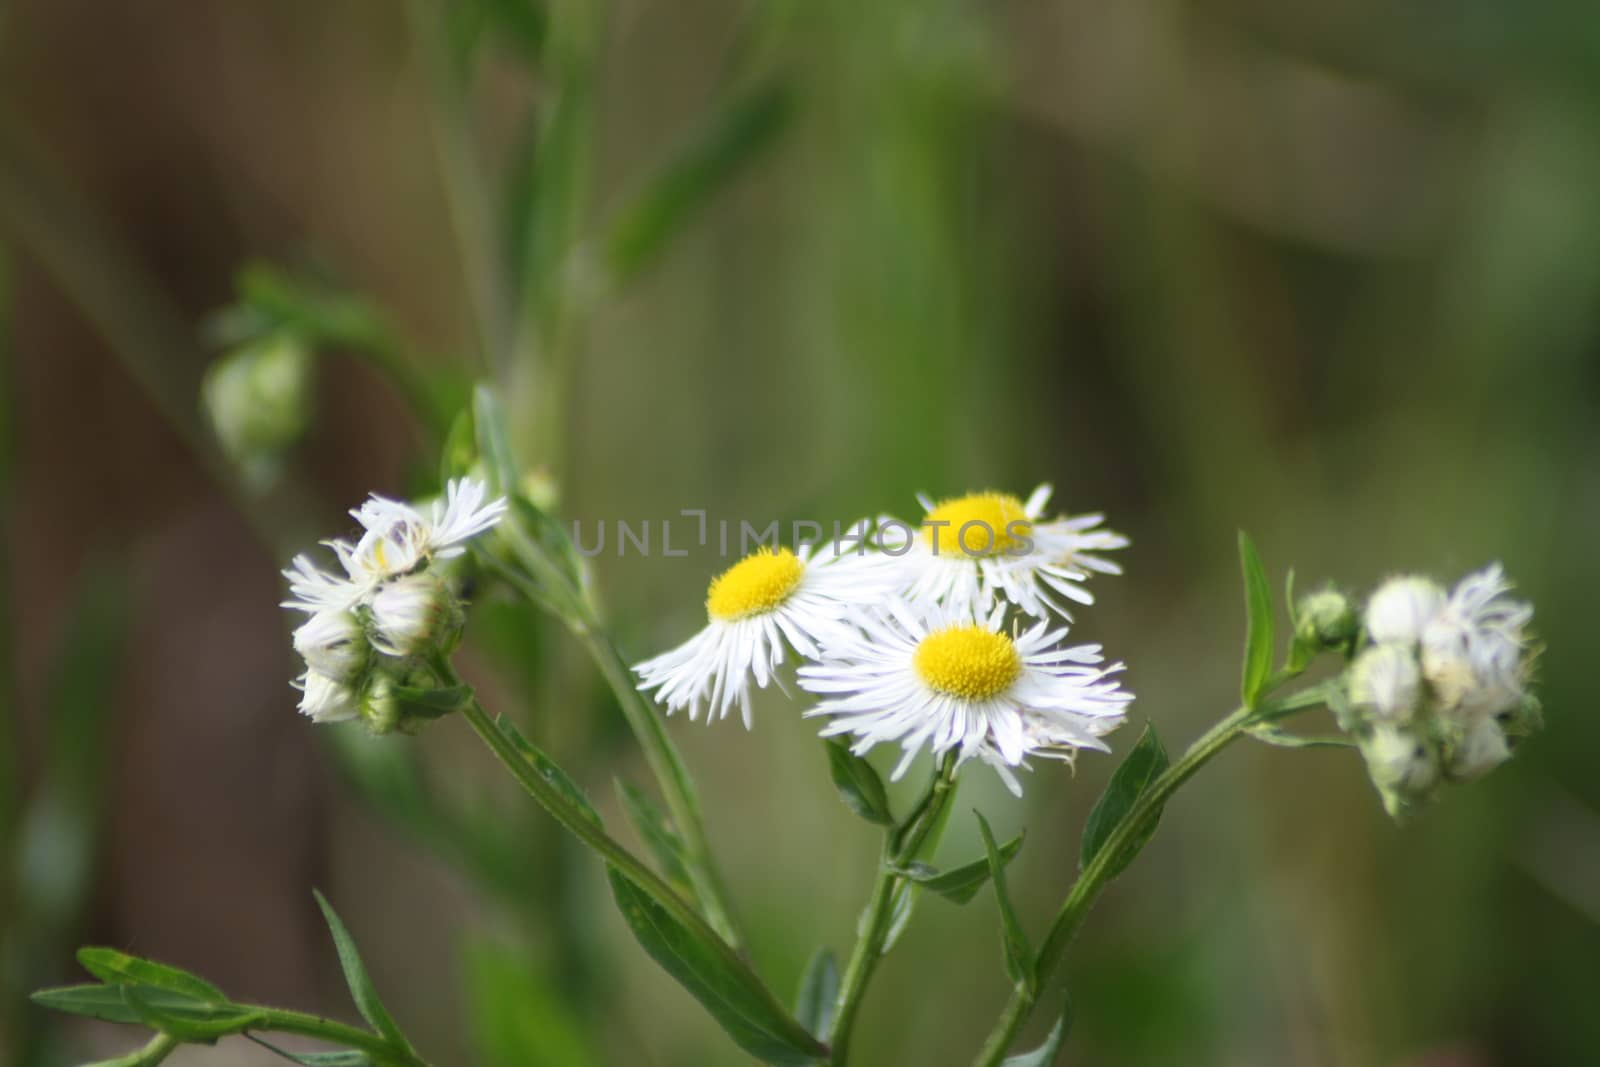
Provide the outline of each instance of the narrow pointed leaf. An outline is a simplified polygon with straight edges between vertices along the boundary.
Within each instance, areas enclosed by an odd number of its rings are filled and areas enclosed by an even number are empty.
[[[891,905],[890,920],[884,936],[880,955],[885,955],[891,951],[909,925],[913,914],[918,890],[914,884],[902,883],[895,890]]]
[[[795,1007],[796,1018],[814,1035],[821,1039],[831,1030],[840,982],[840,977],[836,960],[830,948],[822,947],[812,957],[802,977]]]
[[[1242,674],[1241,695],[1245,706],[1254,708],[1271,673],[1274,643],[1274,624],[1271,592],[1258,554],[1248,535],[1239,531],[1239,549],[1247,615],[1247,629]]]
[[[359,1011],[376,1032],[398,1047],[409,1048],[403,1036],[383,1005],[365,968],[353,939],[342,921],[320,891],[314,891],[316,900],[323,913],[333,939],[348,987]]]
[[[533,766],[543,779],[562,794],[576,809],[597,826],[602,825],[602,820],[580,787],[552,760],[523,736],[512,722],[503,716],[496,716],[495,726],[512,744],[526,761]]]
[[[1070,1002],[1063,1007],[1062,1012],[1043,1043],[1034,1050],[1009,1057],[1003,1061],[1002,1067],[1050,1067],[1058,1056],[1071,1026],[1072,1018],[1072,1010]]]
[[[1005,877],[1005,862],[1001,857],[989,824],[981,813],[975,812],[983,839],[992,882],[1002,919],[1002,936],[1007,970],[1014,983],[1031,994],[1035,987],[1035,962],[1032,949],[1010,899]]]
[[[117,986],[125,1002],[144,1024],[185,1042],[210,1043],[221,1037],[238,1034],[260,1023],[264,1017],[262,1012],[228,1004],[219,1005],[198,1001],[159,996],[165,991],[146,986],[128,984]]]
[[[292,1052],[268,1042],[257,1035],[249,1035],[254,1042],[286,1060],[307,1067],[374,1067],[374,1062],[368,1054],[360,1050],[348,1049],[334,1051],[302,1053]]]
[[[30,999],[42,1007],[69,1014],[123,1024],[142,1024],[142,1018],[124,999],[121,985],[92,983],[73,986],[44,989],[31,994]],[[147,1001],[158,1004],[185,1005],[191,1007],[208,1007],[208,1002],[180,993],[147,987]]]
[[[901,867],[893,868],[894,872],[958,905],[964,905],[972,900],[989,879],[990,871],[988,860],[984,858],[943,872],[925,863],[914,863]],[[1018,854],[1025,836],[1020,834],[1001,846],[998,851],[1002,863],[1007,864]]]
[[[893,825],[894,820],[885,788],[877,772],[865,759],[852,753],[846,745],[836,740],[829,739],[826,745],[832,779],[842,799],[856,814],[869,821],[882,825]]]
[[[692,881],[688,872],[688,862],[682,841],[667,816],[648,795],[630,784],[618,779],[615,784],[627,818],[656,861],[663,877],[673,885],[692,895]]]
[[[723,942],[710,940],[681,923],[646,890],[613,868],[607,870],[616,901],[627,923],[644,949],[700,1002],[739,1046],[765,1063],[798,1067],[823,1059],[828,1051],[799,1022],[792,1018],[748,967]]]
[[[219,1004],[228,1003],[228,998],[212,984],[189,972],[171,966],[129,955],[113,949],[101,947],[85,947],[78,951],[77,958],[81,966],[101,981],[111,984],[138,984],[184,994],[199,1000]]]
[[[1136,801],[1167,768],[1168,758],[1153,726],[1148,724],[1138,742],[1114,773],[1087,820],[1080,849],[1080,865],[1086,867],[1095,859],[1116,827],[1127,814]],[[1138,838],[1127,843],[1120,856],[1113,859],[1106,877],[1114,877],[1125,868],[1154,832],[1157,818]]]

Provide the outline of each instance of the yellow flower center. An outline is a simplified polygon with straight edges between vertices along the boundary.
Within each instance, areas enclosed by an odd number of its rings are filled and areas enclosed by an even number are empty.
[[[774,550],[763,547],[734,565],[713,580],[708,591],[706,606],[710,618],[731,621],[771,611],[783,603],[800,584],[806,566],[796,555],[787,549]]]
[[[913,656],[913,666],[920,677],[932,688],[942,693],[968,700],[980,700],[994,697],[1009,687],[1023,671],[1021,658],[1012,640],[1004,634],[991,631],[979,625],[964,624],[932,632],[919,643]]]
[[[1012,495],[995,492],[983,492],[941,502],[926,515],[921,533],[926,543],[940,555],[977,557],[1002,554],[1014,549],[1032,534],[1032,525],[1020,500]]]

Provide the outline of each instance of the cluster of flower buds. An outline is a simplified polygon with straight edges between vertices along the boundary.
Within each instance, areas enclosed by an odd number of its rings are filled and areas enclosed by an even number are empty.
[[[294,633],[293,644],[307,668],[296,684],[302,692],[300,711],[320,724],[360,717],[375,734],[416,727],[426,717],[408,714],[404,695],[435,683],[427,664],[437,655],[449,653],[459,637],[463,615],[461,600],[449,574],[438,564],[462,555],[467,541],[492,528],[507,510],[503,499],[486,502],[486,486],[470,478],[450,482],[443,500],[435,501],[427,513],[404,503],[374,496],[352,513],[364,530],[357,542],[328,541],[345,574],[325,572],[302,554],[285,573],[293,598],[282,605],[310,616]]]
[[[1346,674],[1345,699],[1337,709],[1342,727],[1357,739],[1372,780],[1390,813],[1398,817],[1431,797],[1441,783],[1473,781],[1507,759],[1515,742],[1538,727],[1541,718],[1538,702],[1528,690],[1535,653],[1529,630],[1533,608],[1509,596],[1511,587],[1498,563],[1465,577],[1449,592],[1428,577],[1404,576],[1388,580],[1370,597],[1363,620],[1366,640]]]

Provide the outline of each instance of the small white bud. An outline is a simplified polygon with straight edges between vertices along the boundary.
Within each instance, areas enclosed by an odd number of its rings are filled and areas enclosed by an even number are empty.
[[[370,649],[361,625],[351,612],[339,610],[323,610],[315,613],[293,633],[293,646],[313,671],[333,681],[348,684],[354,682],[365,669],[370,656]]]
[[[294,684],[303,691],[299,707],[300,712],[319,724],[350,720],[359,714],[359,701],[354,691],[348,686],[318,673],[314,670],[309,670]]]
[[[396,579],[381,586],[372,601],[373,645],[383,652],[395,656],[410,656],[450,642],[460,623],[460,610],[455,598],[443,580],[425,572]]]
[[[1388,580],[1373,594],[1368,603],[1365,618],[1366,629],[1374,643],[1393,643],[1415,645],[1419,640],[1425,627],[1446,604],[1445,590],[1432,580],[1417,576],[1403,576]]]
[[[1370,778],[1382,797],[1385,808],[1393,816],[1397,818],[1430,796],[1439,779],[1438,755],[1422,736],[1406,729],[1389,724],[1378,724],[1361,743],[1361,750],[1366,762]]]
[[[1335,589],[1329,588],[1310,594],[1301,600],[1296,611],[1296,640],[1307,648],[1312,650],[1331,649],[1345,647],[1357,633],[1358,621],[1347,597]]]
[[[1388,723],[1403,723],[1409,721],[1419,706],[1422,695],[1422,677],[1416,657],[1409,647],[1397,644],[1381,644],[1370,647],[1361,653],[1352,664],[1348,677],[1348,691],[1351,705],[1367,719]]]
[[[202,400],[210,421],[225,451],[255,488],[264,488],[276,478],[284,452],[300,438],[309,422],[311,402],[311,356],[299,339],[286,334],[275,334],[251,342],[219,358],[209,367],[202,386]]]
[[[1511,752],[1503,728],[1491,717],[1480,717],[1471,724],[1450,753],[1445,771],[1452,780],[1463,782],[1475,780],[1509,759]]]

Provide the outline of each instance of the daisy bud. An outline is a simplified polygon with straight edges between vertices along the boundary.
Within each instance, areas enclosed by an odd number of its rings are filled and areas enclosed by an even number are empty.
[[[1410,721],[1420,703],[1422,695],[1422,678],[1415,654],[1406,645],[1382,644],[1370,647],[1361,653],[1351,666],[1347,681],[1349,699],[1353,708],[1365,719],[1382,723],[1398,724]]]
[[[1393,817],[1398,817],[1430,796],[1439,779],[1439,763],[1437,754],[1421,735],[1391,724],[1384,723],[1376,726],[1361,743],[1361,750],[1366,762],[1370,778],[1381,794],[1386,809]]]
[[[299,711],[317,723],[328,723],[342,721],[356,717],[359,711],[359,703],[356,693],[349,686],[325,676],[314,670],[309,670],[294,684],[303,691]]]
[[[370,658],[370,648],[360,623],[351,612],[340,610],[324,610],[315,613],[293,633],[293,646],[313,671],[331,680],[346,684],[354,682],[365,669]]]
[[[456,599],[444,581],[435,575],[424,572],[385,583],[374,596],[371,604],[374,646],[386,654],[397,656],[411,656],[452,641],[461,624],[461,611]]]
[[[1349,599],[1336,590],[1329,588],[1302,598],[1296,613],[1297,623],[1295,641],[1309,651],[1346,648],[1359,631],[1359,621]]]
[[[1370,597],[1365,616],[1365,626],[1374,643],[1393,643],[1414,645],[1420,640],[1423,630],[1445,605],[1445,591],[1431,579],[1415,576],[1403,576],[1388,580]]]
[[[385,671],[379,671],[374,674],[361,698],[359,714],[373,735],[379,736],[393,732],[401,723],[401,705],[394,692],[394,681]]]
[[[276,334],[251,342],[219,358],[210,367],[202,385],[202,401],[213,428],[226,453],[257,488],[266,486],[275,478],[284,452],[299,439],[308,424],[311,404],[311,356],[298,339],[286,334]]]
[[[1452,749],[1447,758],[1445,772],[1454,781],[1463,782],[1475,780],[1509,759],[1511,754],[1505,733],[1501,727],[1492,717],[1482,717],[1473,722]]]

